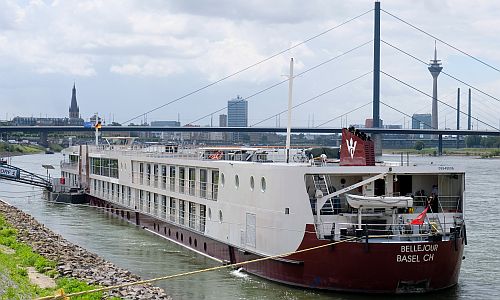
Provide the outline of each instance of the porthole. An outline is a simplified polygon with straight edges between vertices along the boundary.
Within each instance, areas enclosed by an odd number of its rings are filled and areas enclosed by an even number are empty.
[[[221,173],[220,180],[222,188],[223,186],[224,188],[225,182],[225,177],[224,173]]]
[[[235,175],[235,186],[237,190],[239,187],[239,176],[237,175]]]
[[[254,177],[252,175],[250,178],[250,188],[253,192],[255,183],[254,181]]]
[[[219,222],[222,223],[223,221],[223,215],[221,210],[219,210]]]
[[[208,217],[210,221],[212,218],[211,208],[208,208]]]
[[[264,177],[261,177],[261,191],[264,192],[266,191],[266,181]]]

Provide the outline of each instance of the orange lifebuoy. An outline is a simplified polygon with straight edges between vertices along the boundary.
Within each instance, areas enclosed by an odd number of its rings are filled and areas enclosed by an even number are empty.
[[[218,160],[220,160],[222,157],[223,153],[220,151],[217,152],[213,154],[209,155],[209,159]]]

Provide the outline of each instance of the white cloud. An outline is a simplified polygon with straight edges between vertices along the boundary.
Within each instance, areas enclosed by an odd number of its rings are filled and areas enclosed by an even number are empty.
[[[109,70],[114,73],[125,75],[129,75],[134,76],[134,75],[147,76],[160,76],[158,77],[166,76],[177,73],[181,73],[183,70],[176,62],[167,60],[157,60],[141,57],[134,57],[130,63],[126,63],[121,65],[112,65]]]
[[[125,100],[147,93],[150,100],[129,109],[138,111],[157,106],[169,101],[155,94],[171,94],[182,95],[237,71],[372,8],[373,1],[271,1],[141,1],[99,0],[31,1],[20,2],[5,0],[0,2],[0,70],[23,70],[18,77],[31,76],[38,79],[41,85],[53,75],[71,82],[75,79],[86,80],[89,88],[102,85],[108,89],[95,90],[101,100],[116,92],[115,82],[124,80],[132,83],[119,87]],[[465,0],[443,1],[417,0],[411,3],[392,0],[382,2],[382,8],[495,65],[500,65],[500,40],[496,33],[500,4],[495,1],[484,1],[472,4]],[[252,93],[283,79],[282,75],[288,73],[289,57],[296,58],[295,72],[298,73],[373,38],[373,16],[371,12],[365,16],[240,74],[207,92],[211,102],[222,106],[230,95]],[[297,79],[296,94],[298,99],[305,99],[372,69],[372,43]],[[466,81],[471,81],[496,95],[498,73],[478,64],[442,44],[437,45],[445,71],[458,72],[457,76]],[[426,61],[432,57],[433,40],[382,12],[382,38]],[[430,93],[430,76],[425,66],[382,44],[382,69]],[[363,103],[371,99],[370,80],[366,79],[333,93],[328,99],[318,99],[317,103],[329,103],[317,113],[316,118],[325,120],[357,103]],[[410,114],[420,109],[427,100],[404,86],[382,75],[382,97],[392,104],[401,103],[401,109]],[[287,92],[280,90],[253,101],[265,101],[268,112],[282,110],[281,101],[270,101]],[[443,94],[456,88],[459,84],[442,77],[439,86]],[[382,108],[385,123],[400,119],[401,115]],[[0,90],[10,99],[30,98],[20,92]],[[252,119],[265,118],[265,112],[251,110]],[[350,115],[349,119],[361,123],[367,114]],[[111,109],[123,110],[115,114],[128,115],[125,108],[110,104]],[[303,120],[307,119],[305,109],[296,118]],[[199,112],[211,109],[199,104]],[[152,81],[157,91],[149,90]],[[175,109],[180,111],[184,108],[180,104]]]

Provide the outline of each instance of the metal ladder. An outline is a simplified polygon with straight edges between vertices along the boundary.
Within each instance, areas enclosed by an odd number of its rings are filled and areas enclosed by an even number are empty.
[[[315,174],[314,176],[313,174],[313,179],[314,185],[316,190],[320,190],[323,194],[323,195],[327,195],[330,194],[329,188],[328,187],[328,183],[325,175],[323,175]],[[328,199],[327,203],[329,203],[330,209],[333,213],[333,207],[332,198]],[[321,211],[322,207],[318,209]]]

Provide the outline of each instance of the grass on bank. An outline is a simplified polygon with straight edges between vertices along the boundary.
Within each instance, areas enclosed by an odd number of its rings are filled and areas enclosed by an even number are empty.
[[[12,144],[1,142],[0,143],[0,153],[5,153],[26,154],[32,154],[39,153],[45,150],[42,146],[36,145],[30,145]]]
[[[8,224],[0,213],[0,244],[15,250],[15,254],[7,254],[0,251],[0,299],[31,299],[35,297],[54,295],[56,291],[62,288],[66,294],[69,293],[93,289],[98,287],[73,278],[63,277],[56,279],[57,288],[49,288],[43,289],[30,283],[26,267],[35,267],[37,271],[53,278],[57,273],[55,262],[47,259],[36,253],[27,245],[17,241],[17,231]],[[70,299],[93,300],[102,299],[103,293],[94,293],[92,294],[72,298]],[[119,298],[110,298],[114,300]]]

